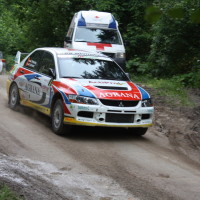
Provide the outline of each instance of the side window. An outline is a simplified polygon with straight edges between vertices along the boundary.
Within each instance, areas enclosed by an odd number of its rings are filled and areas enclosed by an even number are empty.
[[[38,71],[42,58],[43,51],[39,50],[37,51],[36,51],[28,57],[28,58],[25,62],[24,67],[34,71]]]
[[[54,58],[52,54],[48,52],[44,52],[44,54],[41,62],[39,68],[39,72],[46,75],[49,75],[49,70],[50,68],[54,70],[55,70],[55,65]]]
[[[68,37],[71,39],[72,39],[75,25],[75,21],[77,14],[75,14],[72,20],[68,31],[67,36]]]
[[[71,39],[72,39],[74,30],[74,28],[70,28],[67,34],[67,36]]]

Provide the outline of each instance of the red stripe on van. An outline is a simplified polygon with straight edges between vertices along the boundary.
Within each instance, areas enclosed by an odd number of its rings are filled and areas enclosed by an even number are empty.
[[[104,50],[104,47],[112,47],[112,44],[108,44],[98,43],[91,43],[87,42],[87,45],[90,46],[96,46],[96,50]]]

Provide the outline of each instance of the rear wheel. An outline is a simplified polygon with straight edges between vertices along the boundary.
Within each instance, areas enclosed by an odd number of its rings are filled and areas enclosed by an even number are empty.
[[[71,126],[70,125],[66,125],[65,127],[63,120],[64,120],[64,112],[63,103],[61,99],[57,99],[53,107],[51,118],[52,126],[53,131],[57,134],[60,135],[64,135],[69,134],[71,130]]]
[[[136,136],[140,136],[145,135],[146,131],[147,133],[148,128],[128,128],[128,132]]]
[[[9,107],[14,110],[16,110],[16,109],[19,104],[20,99],[19,92],[17,84],[13,83],[11,86],[9,93]]]

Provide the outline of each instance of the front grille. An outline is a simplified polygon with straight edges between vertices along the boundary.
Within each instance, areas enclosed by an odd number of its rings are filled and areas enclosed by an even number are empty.
[[[142,114],[142,119],[149,119],[150,118],[150,114]]]
[[[122,87],[108,86],[94,86],[101,89],[110,90],[124,90],[122,91],[127,90],[129,89],[126,87]]]
[[[78,114],[79,117],[92,118],[93,118],[93,112],[83,111],[79,111]]]
[[[132,114],[120,114],[110,113],[106,113],[106,120],[105,120],[106,122],[117,123],[133,123],[134,121],[134,115]]]
[[[115,56],[115,54],[113,53],[108,53],[102,52],[103,54],[109,57],[114,58]]]
[[[116,100],[99,99],[103,105],[109,106],[120,107],[134,107],[138,105],[139,101],[130,101]]]

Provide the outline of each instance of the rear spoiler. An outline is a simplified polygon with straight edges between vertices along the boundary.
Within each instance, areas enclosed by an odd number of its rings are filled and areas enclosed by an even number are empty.
[[[19,51],[17,51],[17,53],[15,57],[15,64],[19,64],[25,56],[29,54],[30,53],[23,53]]]

